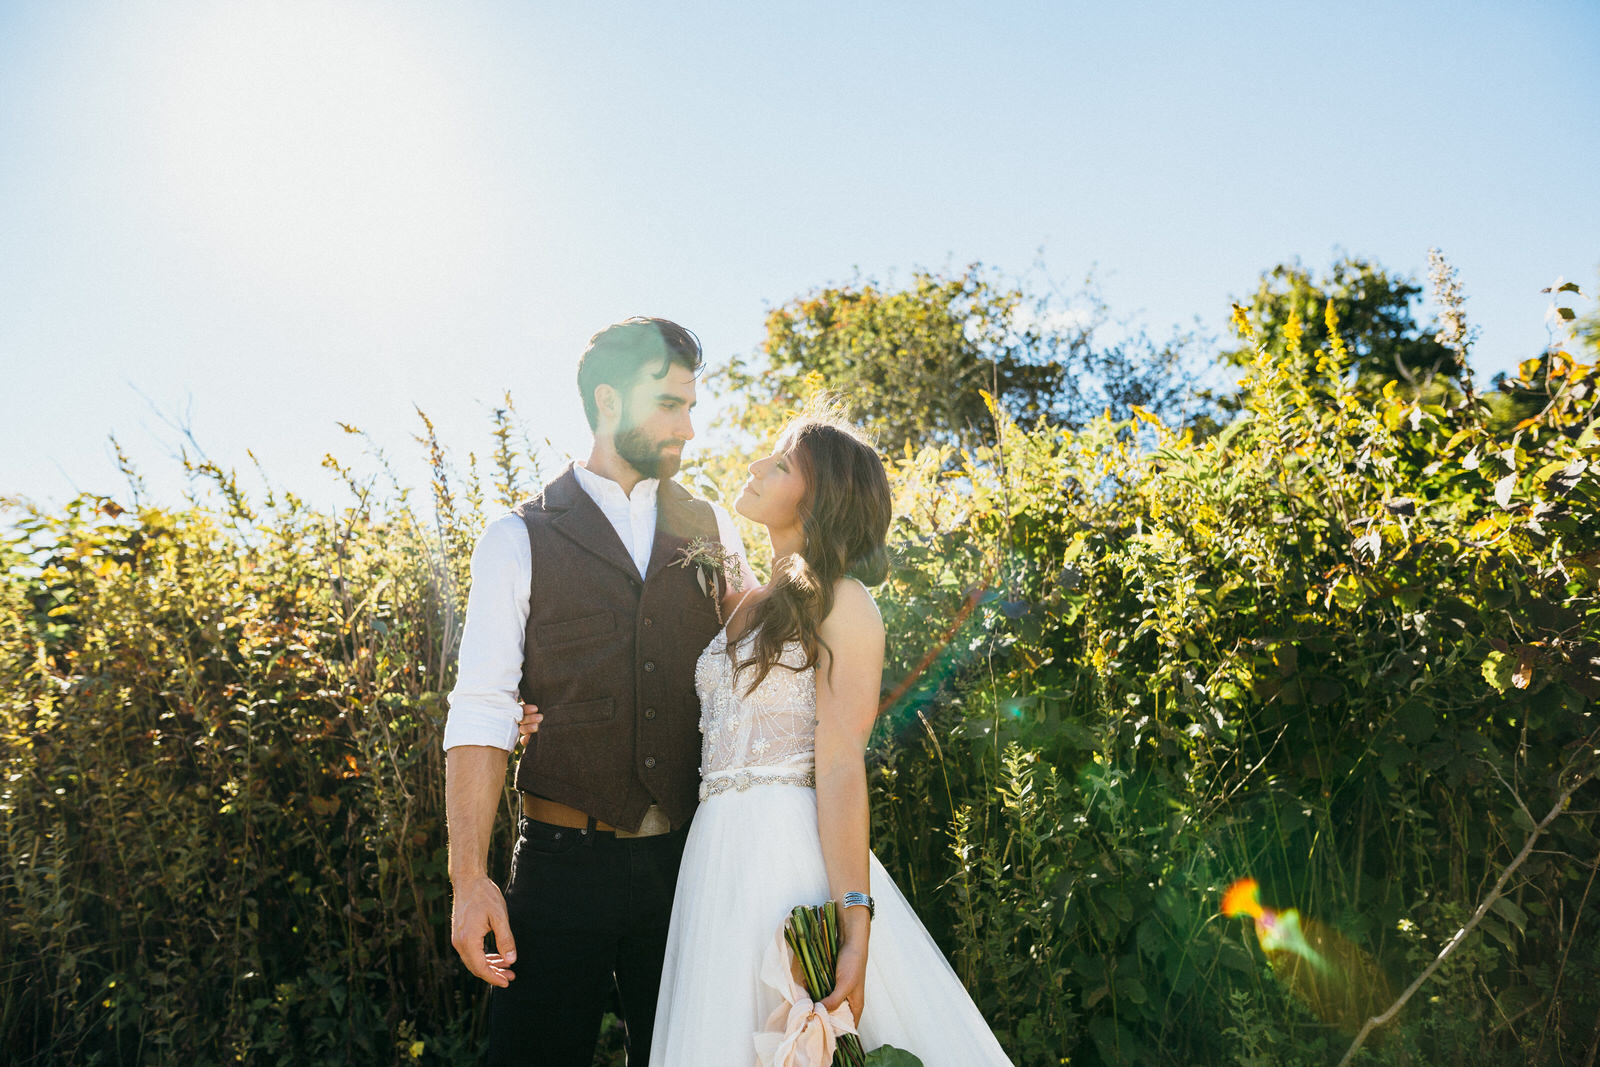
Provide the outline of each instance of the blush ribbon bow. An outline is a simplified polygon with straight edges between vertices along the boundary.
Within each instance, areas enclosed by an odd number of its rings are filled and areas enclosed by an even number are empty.
[[[778,993],[782,1001],[769,1017],[763,1030],[756,1033],[754,1040],[760,1067],[830,1067],[839,1035],[857,1033],[848,1000],[830,1012],[819,1002],[814,1002],[805,988],[795,977],[795,959],[781,928],[764,954],[760,970],[760,981]]]

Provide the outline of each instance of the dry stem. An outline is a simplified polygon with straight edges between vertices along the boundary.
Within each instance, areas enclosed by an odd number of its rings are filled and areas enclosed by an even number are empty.
[[[1502,895],[1506,883],[1533,851],[1534,846],[1550,824],[1563,812],[1573,794],[1594,776],[1594,771],[1590,770],[1578,776],[1561,794],[1546,816],[1533,827],[1520,851],[1502,872],[1496,882],[1469,919],[1441,950],[1436,957],[1386,1011],[1379,1015],[1368,1018],[1337,1066],[1346,1067],[1362,1046],[1371,1031],[1390,1022],[1417,991],[1460,946]]]

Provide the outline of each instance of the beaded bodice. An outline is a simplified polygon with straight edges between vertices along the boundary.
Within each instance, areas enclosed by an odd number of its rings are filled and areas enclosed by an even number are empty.
[[[721,778],[743,771],[766,777],[773,773],[810,775],[814,767],[814,733],[816,722],[815,668],[804,668],[805,656],[799,641],[788,642],[773,669],[753,692],[747,692],[753,668],[736,679],[725,627],[704,649],[696,665],[695,682],[701,705],[702,758],[701,771],[703,779]],[[739,651],[754,638],[754,632],[741,637]]]

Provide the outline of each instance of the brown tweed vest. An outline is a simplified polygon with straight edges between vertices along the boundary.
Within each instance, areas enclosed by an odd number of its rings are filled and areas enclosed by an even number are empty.
[[[623,830],[637,830],[650,804],[658,804],[676,829],[689,820],[697,803],[700,758],[699,705],[693,678],[698,656],[720,628],[712,601],[699,588],[694,568],[676,565],[682,550],[692,538],[717,539],[717,523],[711,507],[668,479],[658,485],[656,534],[647,573],[642,576],[605,515],[581,487],[570,466],[535,498],[514,509],[527,526],[533,556],[531,608],[527,625],[521,695],[545,715],[539,730],[529,738],[514,776],[517,790],[566,804]]]

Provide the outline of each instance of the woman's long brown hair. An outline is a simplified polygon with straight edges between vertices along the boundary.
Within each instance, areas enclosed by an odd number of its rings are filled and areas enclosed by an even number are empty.
[[[800,505],[804,550],[776,564],[770,594],[754,606],[748,628],[755,633],[749,657],[736,662],[736,678],[750,667],[756,672],[747,692],[755,690],[778,662],[787,642],[798,640],[807,659],[802,670],[816,666],[825,645],[819,637],[820,627],[834,606],[836,582],[851,576],[870,586],[882,583],[888,572],[887,532],[891,521],[892,498],[885,468],[875,449],[855,428],[828,414],[806,414],[793,420],[779,437],[778,450],[792,456],[807,486]]]

